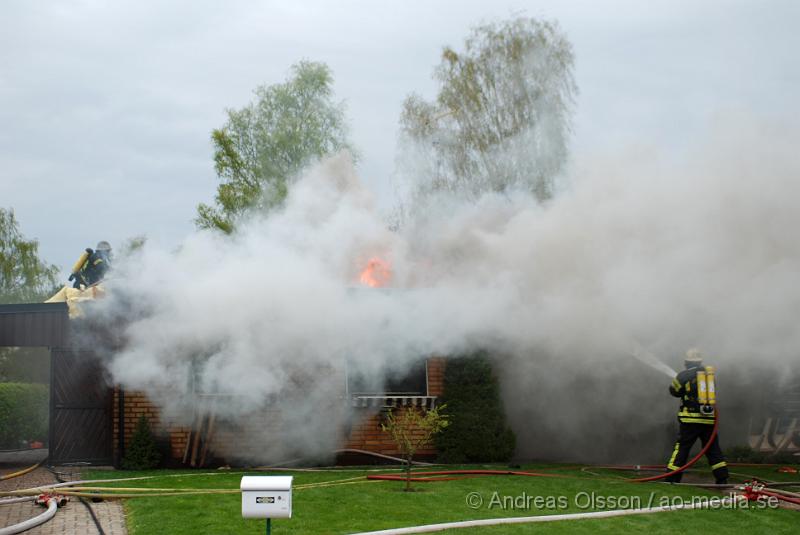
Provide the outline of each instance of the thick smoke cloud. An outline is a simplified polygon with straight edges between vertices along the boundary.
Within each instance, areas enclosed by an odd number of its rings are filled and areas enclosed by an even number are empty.
[[[126,303],[125,346],[112,357],[111,373],[124,387],[145,390],[175,421],[188,423],[196,393],[226,419],[249,421],[268,407],[279,407],[286,434],[263,450],[260,461],[292,454],[319,454],[337,448],[347,424],[345,370],[362,372],[377,385],[384,373],[400,373],[422,355],[453,355],[484,347],[495,354],[508,410],[520,438],[520,456],[552,456],[572,444],[575,458],[621,458],[620,442],[640,445],[643,437],[668,433],[674,408],[663,376],[629,356],[636,343],[661,356],[676,369],[686,348],[698,345],[720,369],[720,398],[725,400],[725,374],[749,366],[756,357],[789,368],[796,362],[800,336],[795,326],[800,309],[800,210],[800,168],[792,141],[797,132],[780,126],[743,121],[726,125],[679,163],[643,149],[614,157],[578,156],[568,188],[544,207],[524,192],[485,196],[472,204],[441,196],[420,201],[400,231],[390,231],[360,183],[346,153],[321,163],[296,182],[282,211],[249,222],[232,238],[203,231],[188,237],[177,252],[147,247],[117,274],[103,313],[109,315]],[[374,256],[389,261],[393,273],[389,289],[368,289],[359,283],[359,273]]]

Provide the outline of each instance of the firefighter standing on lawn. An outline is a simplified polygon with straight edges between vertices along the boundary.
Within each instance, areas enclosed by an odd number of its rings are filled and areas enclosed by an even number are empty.
[[[705,447],[712,433],[716,418],[715,403],[714,369],[710,367],[703,367],[702,356],[698,350],[692,349],[686,353],[685,369],[677,374],[669,388],[670,394],[681,399],[681,407],[678,414],[679,424],[679,435],[667,467],[670,471],[678,469],[686,463],[691,449],[698,438]],[[719,439],[717,435],[706,454],[717,484],[727,484],[728,472],[727,465],[719,444]],[[681,479],[682,472],[668,477],[665,481],[678,483]]]

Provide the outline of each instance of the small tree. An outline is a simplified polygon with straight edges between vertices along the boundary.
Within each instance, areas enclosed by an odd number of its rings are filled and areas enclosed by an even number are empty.
[[[132,438],[121,464],[124,469],[135,470],[144,470],[154,468],[158,466],[161,460],[161,454],[151,431],[148,419],[143,414],[139,419]]]
[[[410,491],[412,458],[419,449],[431,443],[434,436],[449,425],[448,416],[441,412],[446,406],[442,405],[431,409],[418,411],[413,408],[409,408],[397,415],[391,409],[387,414],[385,423],[380,425],[384,432],[388,432],[402,454],[405,461],[406,482],[405,491]]]

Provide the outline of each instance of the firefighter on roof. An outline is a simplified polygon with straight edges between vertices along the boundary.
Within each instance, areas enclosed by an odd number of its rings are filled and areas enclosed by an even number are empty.
[[[74,280],[73,288],[79,288],[82,286],[89,287],[103,280],[106,273],[110,268],[111,256],[111,245],[106,241],[100,241],[94,251],[88,247],[78,260],[73,267],[69,280]]]
[[[681,398],[681,407],[678,414],[679,424],[679,434],[671,457],[667,466],[669,470],[676,470],[685,464],[694,443],[699,438],[704,447],[711,436],[716,416],[715,409],[716,399],[713,367],[703,367],[701,354],[697,349],[691,349],[686,354],[685,369],[677,374],[669,388],[670,395]],[[719,444],[719,439],[717,435],[706,454],[717,484],[727,484],[728,472],[727,465]],[[668,477],[666,481],[680,483],[682,472]]]

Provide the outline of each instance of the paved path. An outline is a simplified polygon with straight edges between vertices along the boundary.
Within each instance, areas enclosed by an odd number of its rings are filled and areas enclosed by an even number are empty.
[[[47,459],[49,450],[46,448],[41,448],[37,449],[13,450],[0,450],[0,473],[5,473],[12,471],[11,467],[25,468],[26,467]]]
[[[72,498],[64,507],[60,508],[53,519],[46,523],[25,532],[25,535],[54,535],[59,534],[92,535],[100,533],[87,507],[76,498]],[[127,535],[123,506],[121,501],[86,502],[94,513],[106,535]],[[12,525],[42,513],[46,509],[31,502],[25,502],[20,504],[0,505],[0,528]],[[55,475],[43,468],[39,468],[28,474],[0,482],[0,490],[11,490],[27,488],[57,482]],[[56,468],[62,480],[76,480],[80,478],[80,468]],[[21,467],[0,466],[0,475],[16,471]]]

